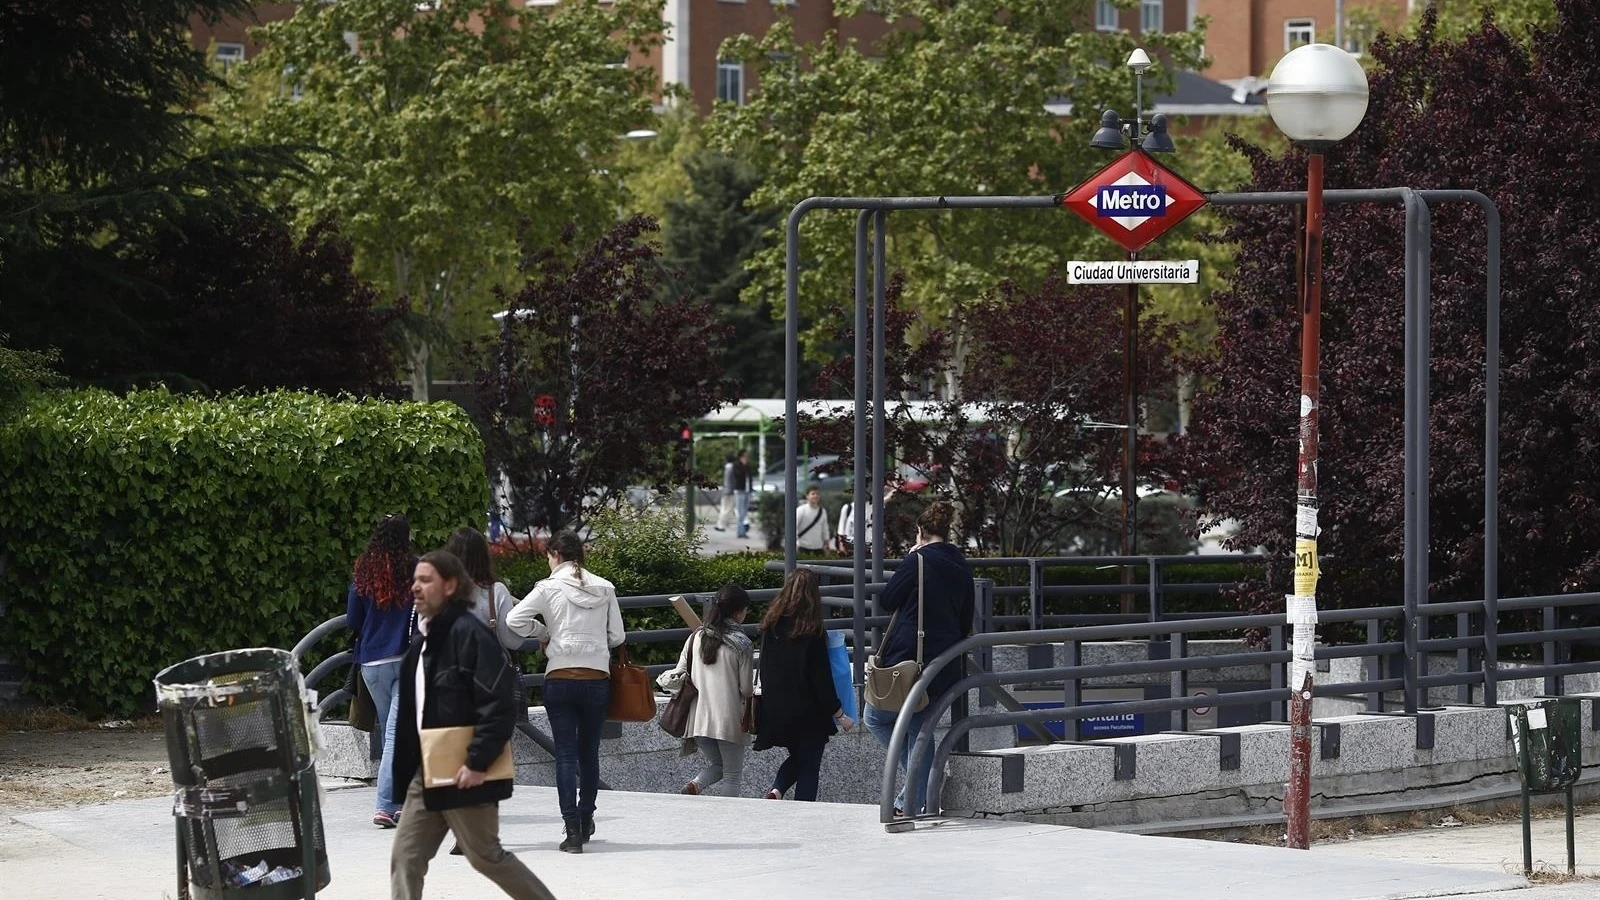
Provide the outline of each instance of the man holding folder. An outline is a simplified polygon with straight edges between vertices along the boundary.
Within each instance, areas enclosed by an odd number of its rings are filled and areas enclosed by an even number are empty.
[[[554,900],[553,895],[527,867],[502,847],[498,833],[498,802],[512,796],[511,738],[515,720],[513,688],[504,653],[494,635],[471,612],[474,586],[460,561],[450,553],[438,551],[423,555],[416,566],[412,588],[418,632],[401,665],[394,760],[395,785],[408,785],[391,855],[391,888],[393,900],[420,900],[427,868],[447,833],[452,832],[472,867],[517,900]]]

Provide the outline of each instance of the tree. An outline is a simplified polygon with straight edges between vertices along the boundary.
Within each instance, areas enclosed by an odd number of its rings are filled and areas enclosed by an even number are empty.
[[[127,254],[176,220],[222,222],[266,179],[293,169],[290,153],[276,146],[242,145],[210,152],[197,147],[193,136],[199,121],[191,109],[215,79],[203,56],[187,43],[190,15],[212,18],[249,11],[248,0],[84,0],[72,3],[24,0],[0,6],[0,330],[10,331],[19,348],[44,350],[69,336],[81,348],[97,333],[106,339],[89,350],[96,356],[120,353],[138,328],[123,305],[134,282],[124,265]],[[82,354],[73,348],[60,355],[64,367],[78,366]]]
[[[274,136],[319,148],[307,161],[313,178],[286,187],[284,199],[300,211],[303,224],[335,217],[355,246],[357,271],[378,285],[386,300],[412,313],[404,350],[414,398],[426,399],[433,349],[447,333],[472,334],[489,325],[490,286],[513,275],[521,245],[550,246],[571,226],[592,237],[614,220],[620,198],[616,176],[604,170],[618,138],[649,116],[649,69],[613,66],[631,50],[645,50],[659,30],[659,4],[650,0],[530,8],[512,0],[345,0],[302,4],[294,17],[259,31],[264,51],[242,68],[251,90],[219,104],[234,137]]]
[[[164,232],[129,260],[129,268],[154,289],[143,291],[127,304],[140,321],[145,339],[132,359],[116,360],[117,368],[98,375],[138,383],[159,380],[178,385],[186,383],[216,391],[283,388],[335,394],[380,395],[392,392],[396,365],[386,332],[396,319],[393,310],[381,308],[375,288],[353,275],[351,246],[329,222],[315,223],[304,236],[295,237],[285,215],[258,209],[221,224],[198,222]]]
[[[765,244],[770,230],[780,220],[776,210],[749,207],[749,199],[761,181],[754,169],[730,156],[703,151],[684,162],[690,188],[683,197],[666,202],[664,265],[683,276],[663,284],[668,290],[681,296],[706,298],[721,319],[733,327],[725,355],[730,372],[746,397],[775,397],[783,394],[783,323],[774,319],[772,304],[763,298],[755,303],[741,302],[740,293],[750,280],[744,263]]]
[[[1537,33],[1549,31],[1557,21],[1556,0],[1452,0],[1442,4],[1431,2],[1416,5],[1411,24],[1413,33],[1420,30],[1429,15],[1436,16],[1433,31],[1436,39],[1460,40],[1478,32],[1487,15],[1505,34],[1525,44]]]
[[[1439,41],[1429,20],[1415,39],[1383,38],[1374,44],[1369,107],[1362,127],[1327,155],[1328,187],[1477,188],[1497,202],[1503,218],[1500,593],[1525,595],[1592,589],[1600,572],[1600,549],[1591,538],[1600,524],[1600,360],[1590,346],[1600,327],[1594,254],[1600,230],[1586,203],[1600,188],[1600,169],[1584,151],[1600,91],[1600,71],[1590,51],[1600,0],[1558,0],[1559,25],[1526,45],[1489,23],[1459,42]],[[1402,212],[1393,206],[1330,206],[1326,219],[1322,330],[1321,548],[1328,554],[1318,594],[1334,605],[1361,606],[1400,602],[1402,540]],[[1299,352],[1291,214],[1280,207],[1231,212],[1228,237],[1241,245],[1237,278],[1215,297],[1219,325],[1218,356],[1197,363],[1211,388],[1196,402],[1196,428],[1178,447],[1192,484],[1204,491],[1209,514],[1241,522],[1234,548],[1264,547],[1282,560],[1292,547]],[[1433,217],[1430,591],[1446,600],[1480,595],[1482,565],[1484,285],[1483,220],[1478,213],[1447,204]],[[1304,155],[1297,151],[1277,157],[1254,150],[1252,190],[1298,190],[1304,186]],[[1251,599],[1262,607],[1276,606],[1290,583],[1287,563]]]
[[[889,404],[886,441],[897,457],[930,480],[935,492],[955,501],[961,509],[962,533],[982,555],[1023,556],[1080,548],[1120,532],[1118,496],[1123,441],[1122,320],[1119,290],[1101,287],[1074,287],[1055,274],[1034,290],[1007,283],[989,297],[956,308],[956,325],[933,331],[914,348],[904,339],[917,316],[902,304],[904,280],[896,276],[885,298],[891,305],[885,320]],[[1168,355],[1159,351],[1171,338],[1164,328],[1141,328],[1136,389],[1143,395],[1172,378]],[[902,397],[926,396],[951,361],[957,329],[966,335],[969,368],[956,396],[940,399],[919,416]],[[807,438],[853,459],[853,429],[848,408],[841,405],[833,416],[805,420]],[[824,397],[853,393],[853,356],[825,366],[816,389]]]
[[[722,372],[721,355],[729,330],[715,321],[708,303],[698,299],[663,299],[660,282],[666,277],[656,248],[642,239],[657,228],[649,218],[635,216],[589,245],[580,245],[575,228],[567,233],[557,249],[539,252],[528,261],[526,282],[514,296],[499,295],[507,310],[499,340],[477,344],[478,369],[475,381],[491,470],[502,472],[513,490],[515,525],[556,530],[583,522],[596,510],[613,504],[631,484],[651,484],[661,489],[684,480],[669,451],[681,428],[736,397],[735,385]]]
[[[1088,131],[1065,122],[1044,107],[1048,101],[1066,99],[1085,122],[1106,107],[1131,112],[1134,80],[1122,63],[1136,44],[1131,35],[1078,30],[1092,19],[1088,0],[948,3],[932,0],[893,0],[871,5],[893,20],[915,20],[916,26],[894,30],[873,47],[844,40],[832,31],[816,44],[800,44],[786,18],[763,37],[736,39],[722,52],[758,69],[761,85],[746,106],[719,105],[709,124],[712,147],[742,156],[767,178],[750,203],[783,211],[810,195],[1046,194],[1071,188],[1107,161],[1087,144]],[[1071,256],[1110,256],[1113,245],[1058,212],[963,211],[895,214],[890,223],[889,257],[907,276],[906,306],[921,313],[928,329],[949,327],[956,303],[994,289],[1007,277],[1034,284]],[[850,304],[854,216],[835,214],[809,216],[803,227],[802,303],[811,346],[832,332],[831,318]],[[1201,34],[1188,32],[1137,38],[1160,64],[1145,81],[1148,90],[1160,85],[1173,68],[1198,67]],[[780,238],[752,257],[746,299],[752,303],[784,296],[784,244]],[[864,12],[867,0],[838,5],[840,16]],[[959,351],[943,391],[951,392],[961,370]]]

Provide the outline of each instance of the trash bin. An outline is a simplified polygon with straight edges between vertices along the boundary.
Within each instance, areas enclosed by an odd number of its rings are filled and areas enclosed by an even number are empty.
[[[1581,772],[1581,710],[1579,700],[1572,698],[1546,698],[1506,704],[1518,770],[1525,788],[1530,793],[1550,793],[1564,791],[1576,782]]]
[[[1566,844],[1569,874],[1575,872],[1575,834],[1573,818],[1573,788],[1581,773],[1581,704],[1576,698],[1544,698],[1504,704],[1522,787],[1521,800],[1524,874],[1533,872],[1530,795],[1541,793],[1565,793]]]
[[[309,900],[330,881],[304,684],[292,654],[278,649],[246,649],[205,655],[168,667],[155,677],[155,690],[164,725],[175,797],[179,897],[219,900],[249,897],[267,900]]]

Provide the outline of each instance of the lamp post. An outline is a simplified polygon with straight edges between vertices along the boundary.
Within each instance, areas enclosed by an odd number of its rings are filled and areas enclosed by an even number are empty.
[[[1357,129],[1369,103],[1367,80],[1359,63],[1342,49],[1325,43],[1298,47],[1280,59],[1269,80],[1267,106],[1275,125],[1295,143],[1309,151],[1302,306],[1302,349],[1294,586],[1286,601],[1287,620],[1292,630],[1292,660],[1290,668],[1290,774],[1284,801],[1288,847],[1307,850],[1310,837],[1311,710],[1313,689],[1318,561],[1318,473],[1323,192],[1323,153]]]
[[[1136,491],[1135,478],[1137,439],[1137,407],[1136,372],[1138,301],[1138,284],[1128,283],[1125,296],[1124,397],[1125,403],[1124,418],[1126,425],[1121,493],[1123,519],[1121,541],[1121,555],[1130,556],[1136,552]],[[1167,117],[1163,114],[1154,115],[1148,125],[1144,122],[1142,104],[1142,77],[1152,63],[1145,51],[1136,47],[1125,64],[1135,73],[1136,87],[1135,116],[1124,123],[1116,111],[1107,109],[1103,112],[1100,126],[1090,141],[1093,148],[1120,151],[1124,149],[1124,134],[1134,148],[1153,153],[1173,153],[1176,149],[1169,134]],[[1122,596],[1122,612],[1131,612],[1131,596]],[[1125,584],[1131,577],[1132,569],[1124,567]],[[1129,262],[1137,260],[1137,253],[1129,252]]]

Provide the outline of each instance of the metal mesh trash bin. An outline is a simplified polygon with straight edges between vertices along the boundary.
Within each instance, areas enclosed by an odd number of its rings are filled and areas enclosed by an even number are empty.
[[[1532,872],[1532,853],[1530,796],[1534,794],[1565,793],[1567,851],[1569,872],[1575,871],[1575,858],[1573,814],[1573,788],[1581,773],[1581,706],[1576,698],[1544,698],[1503,704],[1507,712],[1509,729],[1522,786],[1522,808],[1524,867],[1525,874]]]
[[[275,649],[247,649],[199,656],[165,669],[154,678],[174,783],[179,896],[215,900],[249,897],[270,900],[309,900],[330,881],[303,681],[291,653]]]

